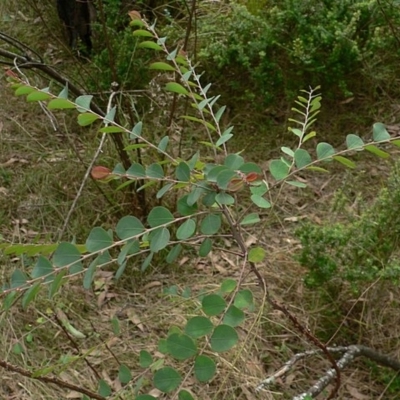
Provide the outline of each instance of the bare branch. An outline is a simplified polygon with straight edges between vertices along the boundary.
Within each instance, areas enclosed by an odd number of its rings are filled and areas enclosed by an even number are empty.
[[[331,354],[340,353],[344,353],[340,359],[336,363],[340,371],[341,371],[355,360],[355,358],[362,356],[374,361],[378,364],[392,369],[395,371],[400,371],[400,361],[389,356],[381,353],[371,348],[361,345],[348,345],[350,346],[330,347],[326,348]],[[263,381],[257,386],[256,391],[261,390],[274,383],[276,379],[287,374],[290,370],[299,360],[323,353],[323,351],[319,349],[296,354],[288,361],[284,365],[281,369]],[[304,400],[307,396],[313,398],[317,397],[336,377],[336,370],[331,368],[307,391],[293,398],[292,400]]]
[[[54,377],[42,376],[34,376],[34,372],[31,372],[0,359],[0,367],[1,367],[9,371],[15,372],[19,374],[28,378],[37,380],[45,383],[49,383],[54,384],[59,387],[72,390],[86,395],[94,399],[101,400],[105,400],[105,397],[101,396],[96,393],[81,387],[62,380],[58,378]]]

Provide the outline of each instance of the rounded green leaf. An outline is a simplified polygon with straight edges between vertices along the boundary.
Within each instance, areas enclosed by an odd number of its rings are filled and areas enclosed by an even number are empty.
[[[351,150],[363,150],[364,143],[362,139],[358,136],[354,134],[348,134],[346,138],[346,144],[348,149]]]
[[[99,263],[99,257],[96,258],[96,259],[91,262],[89,266],[84,275],[83,280],[83,286],[86,290],[90,289],[93,281],[95,271],[96,271],[97,266]]]
[[[144,168],[141,164],[137,163],[133,163],[130,167],[126,172],[126,174],[128,177],[129,179],[129,176],[138,177],[146,177],[146,173]]]
[[[356,167],[356,164],[352,161],[347,158],[346,158],[342,156],[333,156],[333,159],[338,162],[347,167],[353,169]]]
[[[230,293],[235,289],[237,285],[237,281],[231,278],[228,278],[223,281],[221,285],[221,291],[224,293]]]
[[[47,105],[48,109],[52,110],[59,109],[73,109],[76,107],[75,104],[67,99],[65,99],[58,98],[50,101]]]
[[[146,368],[150,366],[153,362],[153,359],[151,355],[148,351],[142,350],[141,349],[139,356],[139,363],[142,368]]]
[[[287,147],[283,146],[282,148],[281,146],[281,151],[287,155],[292,158],[294,157],[294,151],[291,149]]]
[[[170,211],[164,207],[160,206],[157,206],[152,209],[149,214],[147,218],[148,223],[151,227],[155,227],[173,222],[174,221],[174,217]]]
[[[322,142],[317,145],[317,150],[316,148],[317,154],[317,158],[320,160],[324,159],[328,159],[329,160],[331,156],[335,155],[335,151],[333,147],[329,144],[325,142]]]
[[[64,279],[63,279],[67,272],[66,268],[56,275],[56,276],[52,282],[50,287],[49,290],[49,296],[50,300],[55,294],[57,294],[60,288],[65,281]]]
[[[152,251],[145,259],[142,264],[141,267],[141,271],[144,272],[149,266],[154,256],[154,254]]]
[[[365,145],[365,150],[366,150],[377,156],[381,158],[386,159],[390,157],[390,155],[386,152],[373,145],[367,145],[366,147]]]
[[[174,183],[169,183],[165,185],[157,192],[156,197],[158,199],[162,198],[171,188],[173,185],[174,187]]]
[[[223,352],[229,350],[237,344],[239,338],[237,333],[235,329],[230,326],[222,324],[216,327],[210,339],[210,343],[212,351],[219,352]]]
[[[213,360],[209,357],[202,355],[200,355],[196,357],[196,358],[194,366],[194,372],[196,379],[200,382],[207,382],[211,380],[215,375],[216,371],[216,364],[214,360]]]
[[[225,190],[228,188],[228,184],[231,182],[232,178],[237,178],[237,173],[234,171],[227,169],[229,170],[224,170],[219,173],[217,177],[217,184],[219,188]]]
[[[199,256],[202,257],[206,257],[210,252],[212,248],[212,240],[209,238],[205,238],[201,245],[200,244],[199,252]]]
[[[253,172],[258,174],[261,175],[263,174],[263,171],[260,166],[252,162],[249,162],[244,164],[238,169],[242,172],[246,174],[252,173]]]
[[[170,264],[176,260],[180,254],[182,250],[182,246],[181,244],[177,244],[171,249],[166,258],[166,262]]]
[[[133,128],[130,135],[130,139],[135,139],[141,136],[142,132],[143,125],[142,121],[139,121]]]
[[[260,220],[260,218],[258,214],[256,213],[253,213],[246,215],[240,223],[240,225],[248,225],[258,223]]]
[[[38,258],[36,263],[32,271],[31,275],[32,279],[34,279],[39,278],[43,276],[50,275],[54,270],[53,266],[52,265],[49,260],[41,255]]]
[[[154,37],[152,33],[146,30],[142,29],[137,29],[133,31],[133,36],[138,37]]]
[[[81,126],[86,126],[90,125],[99,118],[99,116],[91,113],[83,113],[78,115],[78,124]]]
[[[202,181],[196,185],[189,194],[187,199],[187,203],[189,206],[193,206],[198,200],[205,191],[206,193],[206,188],[202,186],[204,183],[204,181]]]
[[[175,71],[175,68],[169,64],[168,64],[164,62],[153,62],[149,67],[149,69],[164,71]]]
[[[215,192],[210,192],[204,196],[202,200],[202,204],[207,207],[209,207],[213,206],[216,200],[217,193]]]
[[[25,352],[24,347],[20,344],[22,343],[15,343],[12,348],[12,353],[17,355],[22,354]]]
[[[18,96],[27,95],[35,91],[35,89],[29,86],[19,86],[15,91],[15,95]]]
[[[220,204],[223,205],[231,205],[235,203],[235,199],[232,196],[225,192],[221,192],[217,194],[216,195],[214,199],[216,201]]]
[[[286,163],[281,160],[274,160],[270,162],[269,168],[270,172],[274,179],[279,180],[285,179],[288,176],[289,172],[289,167]]]
[[[263,196],[267,193],[269,189],[265,182],[262,182],[262,183],[256,186],[251,186],[250,189],[251,193],[255,195],[262,196]]]
[[[234,301],[234,305],[240,309],[248,308],[249,307],[253,305],[253,296],[252,292],[248,289],[243,289],[245,290],[240,290],[236,295]]]
[[[13,273],[11,277],[11,288],[17,288],[25,285],[28,280],[26,273],[18,269],[16,269]]]
[[[378,123],[374,123],[373,128],[373,138],[375,142],[383,141],[387,140],[391,138],[390,134],[388,133],[384,124],[379,122]]]
[[[207,235],[211,235],[216,234],[219,230],[221,226],[221,215],[219,214],[208,214],[202,221],[200,229],[202,234]]]
[[[171,356],[178,360],[185,360],[194,356],[197,352],[197,347],[195,343],[192,338],[185,334],[174,333],[168,336],[167,341],[168,351]]]
[[[214,316],[219,314],[223,312],[226,306],[226,301],[220,296],[216,294],[212,294],[205,296],[202,300],[202,308],[205,314],[209,316]]]
[[[170,233],[168,229],[164,227],[160,228],[159,228],[154,231],[149,235],[150,247],[151,252],[156,253],[161,250],[165,248],[169,243],[170,237]]]
[[[107,248],[112,246],[113,242],[111,237],[109,235],[103,228],[99,227],[96,227],[92,229],[86,242],[86,248],[89,253],[96,252]]]
[[[229,132],[231,131],[225,130],[227,131],[224,131],[220,138],[219,138],[215,144],[215,146],[219,147],[220,146],[230,140],[233,136],[233,134]]]
[[[226,166],[220,165],[216,165],[218,166],[211,166],[211,168],[207,171],[206,169],[206,173],[207,179],[209,182],[217,182],[217,178],[219,174],[225,171],[228,171],[231,175],[233,171],[229,170]],[[233,175],[236,175],[234,172]]]
[[[150,41],[142,41],[144,42],[140,42],[138,45],[139,48],[145,48],[154,50],[158,51],[162,50],[162,46],[161,46],[154,42]]]
[[[99,388],[98,392],[101,396],[106,397],[110,396],[112,392],[112,391],[110,387],[105,380],[101,379],[99,382]]]
[[[198,338],[206,335],[212,332],[213,328],[214,327],[212,323],[207,317],[201,316],[196,316],[190,319],[189,319],[186,325],[185,329],[185,333],[191,337],[196,338]]]
[[[141,221],[137,218],[133,216],[125,216],[118,221],[116,228],[116,233],[120,239],[126,239],[137,236],[144,232],[144,227]]]
[[[264,249],[260,247],[256,247],[254,248],[253,248],[249,251],[248,258],[249,261],[255,263],[261,262],[265,259],[266,253]]]
[[[161,179],[164,177],[164,172],[162,167],[157,163],[153,163],[146,168],[146,176],[150,178]]]
[[[21,304],[23,309],[26,310],[31,302],[35,299],[40,290],[42,286],[42,284],[41,282],[37,282],[37,283],[24,293]]]
[[[75,104],[76,102],[78,112],[82,113],[90,109],[90,105],[93,98],[93,95],[82,95],[78,97],[77,97],[75,101]]]
[[[37,91],[35,90],[28,95],[26,99],[29,102],[45,101],[50,99],[51,97],[51,95],[50,94],[43,91]]]
[[[196,227],[196,223],[193,219],[188,219],[179,227],[177,231],[176,236],[178,240],[185,240],[191,237],[195,233]]]
[[[295,151],[294,156],[296,167],[299,169],[304,167],[312,163],[312,159],[310,155],[306,150],[300,148]]]
[[[188,182],[189,182],[190,178],[190,169],[187,163],[185,162],[180,162],[177,167],[175,172],[176,176],[176,177],[179,181]]]
[[[165,88],[167,91],[179,94],[185,95],[189,94],[188,90],[186,89],[180,84],[176,82],[168,82],[165,87]]]
[[[229,154],[225,159],[224,161],[224,165],[230,169],[233,170],[239,170],[239,169],[244,163],[244,158],[241,156],[237,154]]]
[[[178,388],[182,380],[181,375],[174,369],[170,367],[164,367],[155,372],[153,379],[154,385],[157,389],[164,393],[169,393]]]
[[[188,198],[188,194],[184,196],[178,200],[177,206],[177,210],[181,216],[188,216],[193,214],[198,210],[198,206],[197,203],[193,204],[194,205],[189,206],[187,202]]]
[[[194,398],[191,394],[191,393],[184,389],[180,391],[178,395],[178,400],[194,400]]]
[[[158,342],[158,351],[163,354],[168,354],[168,350],[167,341],[166,339],[160,339]]]
[[[130,370],[126,365],[122,364],[119,367],[118,379],[122,384],[126,384],[130,382],[132,378],[132,375]]]
[[[223,323],[230,326],[234,327],[240,325],[244,320],[245,319],[245,315],[243,311],[238,308],[235,305],[231,305],[226,312],[223,319]]]
[[[266,209],[271,207],[271,203],[267,200],[261,196],[257,194],[252,194],[251,197],[252,202],[259,207],[262,208]]]
[[[81,254],[79,250],[78,250],[76,246],[70,243],[66,242],[61,242],[54,253],[52,261],[56,267],[61,267],[75,263],[73,266],[74,270],[81,268],[82,271]]]

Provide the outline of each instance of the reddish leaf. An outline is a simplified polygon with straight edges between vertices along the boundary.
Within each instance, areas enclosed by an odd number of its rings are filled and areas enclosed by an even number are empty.
[[[111,174],[111,170],[109,168],[102,166],[96,166],[92,168],[91,175],[93,179],[97,180],[101,180],[106,178]]]
[[[246,175],[245,179],[247,183],[252,182],[253,182],[260,179],[260,175],[254,172],[251,172]]]
[[[18,75],[10,69],[9,68],[5,68],[5,74],[10,77],[13,78],[18,78]]]
[[[142,18],[140,12],[133,10],[128,13],[128,14],[132,21],[133,20],[142,20]]]
[[[242,179],[238,178],[234,178],[230,180],[227,186],[227,191],[230,192],[235,192],[239,191],[244,188],[244,183]]]

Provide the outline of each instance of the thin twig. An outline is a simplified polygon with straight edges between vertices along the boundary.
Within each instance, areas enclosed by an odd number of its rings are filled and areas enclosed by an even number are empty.
[[[61,240],[69,223],[69,221],[75,209],[77,203],[82,193],[87,181],[89,178],[92,169],[97,159],[101,152],[107,136],[107,134],[103,133],[98,147],[87,169],[76,196],[75,197],[66,217],[62,228],[58,236],[58,240]],[[112,100],[116,92],[112,92],[110,96],[109,101],[107,108],[107,114],[111,108]],[[105,121],[107,126],[109,124]]]
[[[90,398],[98,400],[106,400],[106,398],[100,395],[95,392],[93,392],[81,387],[62,380],[58,378],[54,377],[40,376],[35,376],[35,373],[11,364],[3,360],[0,360],[0,367],[1,367],[8,371],[15,372],[21,375],[31,379],[37,380],[44,383],[48,383],[55,384],[56,386],[68,389],[84,394]]]

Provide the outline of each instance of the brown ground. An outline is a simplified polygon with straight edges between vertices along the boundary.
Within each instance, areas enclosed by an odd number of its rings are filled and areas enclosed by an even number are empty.
[[[141,275],[133,263],[119,282],[112,280],[113,267],[97,272],[93,291],[84,291],[80,278],[70,280],[53,301],[49,301],[45,290],[26,311],[18,303],[0,315],[0,360],[30,371],[51,367],[43,376],[56,376],[65,381],[96,392],[97,374],[108,383],[117,394],[109,398],[134,399],[134,385],[122,388],[117,378],[119,363],[124,363],[130,368],[134,383],[143,376],[146,388],[151,388],[151,373],[139,367],[138,358],[141,350],[147,350],[157,358],[163,358],[156,348],[160,338],[165,338],[171,326],[182,327],[188,317],[196,314],[199,293],[216,290],[226,277],[238,278],[241,272],[241,260],[232,254],[234,244],[202,260],[190,252],[174,267],[157,266],[149,273]],[[354,295],[346,285],[340,288],[333,303],[320,291],[307,289],[302,282],[304,270],[293,258],[301,246],[293,235],[293,229],[305,219],[320,224],[330,221],[330,203],[335,190],[352,188],[355,199],[360,194],[367,202],[373,199],[390,171],[390,163],[370,157],[359,157],[358,169],[349,172],[340,167],[333,167],[329,175],[310,174],[302,177],[308,184],[308,189],[285,188],[273,199],[277,206],[263,215],[263,221],[257,229],[248,231],[248,244],[257,243],[267,251],[267,262],[259,267],[273,297],[287,307],[303,325],[329,339],[331,345],[363,344],[400,359],[399,289],[396,285],[377,281],[360,288],[360,295]],[[0,231],[3,243],[54,242],[86,171],[77,155],[88,163],[97,145],[90,130],[78,128],[71,113],[56,113],[59,129],[55,133],[47,117],[37,104],[27,104],[24,99],[14,97],[3,78],[0,84]],[[254,276],[250,274],[243,285],[251,288],[256,298],[256,310],[248,313],[245,325],[238,329],[241,341],[234,351],[218,355],[218,375],[209,385],[200,385],[188,374],[185,386],[193,391],[199,399],[289,399],[310,387],[330,365],[322,356],[299,362],[286,377],[257,395],[253,389],[265,378],[279,369],[296,353],[316,348],[303,337],[283,314],[268,306]],[[399,398],[399,382],[394,372],[364,360],[358,360],[343,372],[339,398],[359,400],[376,399],[394,400]],[[28,378],[3,368],[1,374],[0,399],[74,399],[81,397],[76,392]],[[72,239],[74,233],[82,243],[92,225],[113,226],[115,218],[109,216],[108,205],[93,184],[89,181],[65,235]],[[267,142],[263,152],[255,135],[255,145],[247,143],[247,156],[265,165],[282,143],[276,141],[272,148]],[[1,283],[7,282],[13,270],[33,262],[28,259],[1,254]],[[86,339],[69,339],[54,317],[56,309],[63,309],[74,327],[86,335]],[[347,123],[330,124],[322,117],[320,129],[337,137]],[[180,292],[189,287],[192,291],[189,297],[166,296],[163,291],[175,284]],[[334,120],[339,121],[355,111],[356,107],[339,105]],[[381,116],[390,123],[398,117],[395,110]],[[184,376],[188,369],[182,362],[175,365]],[[358,104],[366,110],[372,110],[371,104],[364,100]],[[111,322],[113,318],[119,319],[119,333]],[[366,127],[354,125],[352,131],[364,131]],[[151,395],[165,399],[155,389]],[[381,117],[377,111],[373,116],[376,122]]]

